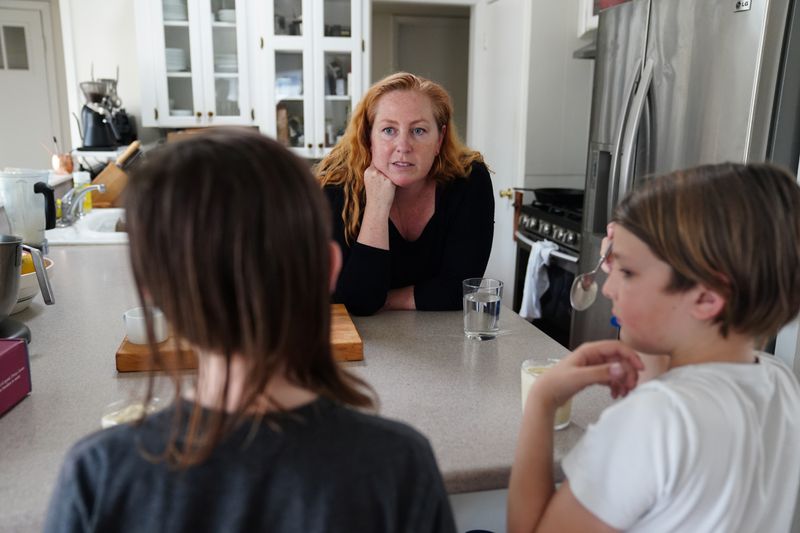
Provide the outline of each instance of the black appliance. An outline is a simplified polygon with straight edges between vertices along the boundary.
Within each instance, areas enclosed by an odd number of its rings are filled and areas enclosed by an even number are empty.
[[[135,126],[133,120],[121,106],[122,102],[116,93],[117,79],[100,79],[87,82],[83,82],[79,85],[87,101],[82,108],[79,126],[83,144],[82,150],[113,150],[122,145],[128,145],[136,139]]]
[[[575,189],[535,189],[536,200],[531,203],[521,206],[517,222],[517,230],[515,236],[517,247],[513,308],[516,312],[520,310],[526,273],[531,247],[537,241],[548,240],[558,245],[558,249],[551,252],[547,270],[549,281],[549,288],[540,298],[542,314],[541,318],[531,320],[534,325],[563,346],[568,347],[572,314],[569,298],[569,292],[572,282],[577,274],[580,255],[583,191]]]

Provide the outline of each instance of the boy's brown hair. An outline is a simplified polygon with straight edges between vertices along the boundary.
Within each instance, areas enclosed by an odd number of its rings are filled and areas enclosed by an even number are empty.
[[[654,254],[672,267],[673,275],[667,291],[684,291],[700,283],[722,295],[727,303],[714,321],[724,337],[732,330],[764,341],[797,315],[800,308],[800,187],[788,172],[769,164],[723,164],[700,166],[648,179],[621,202],[615,211],[614,220],[646,243]]]
[[[374,395],[368,384],[335,364],[330,343],[330,216],[327,201],[306,164],[276,142],[254,131],[241,128],[219,128],[153,150],[130,178],[126,193],[127,222],[133,274],[143,303],[161,308],[175,334],[202,351],[223,355],[229,364],[233,355],[241,355],[248,364],[242,403],[234,414],[226,414],[222,396],[212,417],[202,416],[199,406],[194,407],[184,445],[178,446],[175,427],[164,457],[173,464],[185,466],[202,461],[227,432],[248,418],[263,397],[265,388],[272,376],[282,373],[289,382],[341,403],[359,407],[374,407]],[[158,347],[150,343],[155,359],[159,361]],[[176,388],[179,393],[182,379],[175,375]],[[148,318],[150,334],[152,340],[152,319]]]

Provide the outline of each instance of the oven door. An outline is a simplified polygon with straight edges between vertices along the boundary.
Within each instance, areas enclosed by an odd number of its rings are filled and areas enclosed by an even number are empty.
[[[549,284],[549,288],[540,298],[542,314],[541,318],[532,320],[533,324],[549,336],[568,348],[572,313],[569,297],[570,288],[574,279],[578,272],[578,256],[562,247],[550,253],[550,260],[547,266]],[[513,308],[516,313],[520,311],[527,267],[530,254],[531,246],[535,241],[517,231],[517,252],[515,272],[515,285]]]

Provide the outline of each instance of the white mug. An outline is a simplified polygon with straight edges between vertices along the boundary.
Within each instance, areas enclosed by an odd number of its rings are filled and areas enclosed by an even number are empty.
[[[130,309],[124,313],[123,318],[128,341],[134,344],[148,344],[145,316],[146,310],[143,306]],[[159,343],[165,341],[168,336],[168,330],[166,320],[161,310],[155,308],[151,308],[153,318],[154,342]]]

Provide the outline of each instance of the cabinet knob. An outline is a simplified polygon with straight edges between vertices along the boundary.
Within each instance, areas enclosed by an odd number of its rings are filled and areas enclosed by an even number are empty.
[[[202,117],[202,113],[199,111],[196,112],[196,117],[199,118],[201,118]]]
[[[307,146],[307,148],[311,149],[313,146],[310,142]]]
[[[323,147],[323,143],[319,143],[318,146],[319,149],[322,149]]]
[[[208,111],[207,114],[209,118],[213,117],[214,113],[213,111]]]
[[[499,196],[502,198],[506,198],[511,199],[513,196],[513,191],[510,187],[509,189],[504,189],[499,192]]]

